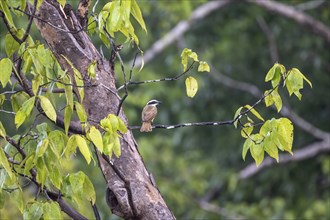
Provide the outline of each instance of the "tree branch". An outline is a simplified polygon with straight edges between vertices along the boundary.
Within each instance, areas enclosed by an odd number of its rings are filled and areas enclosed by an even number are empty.
[[[298,10],[291,6],[286,5],[282,3],[269,0],[248,0],[246,1],[262,7],[265,9],[276,13],[291,19],[297,22],[298,24],[306,27],[317,35],[318,35],[325,39],[327,43],[330,43],[330,30],[328,26],[301,11]]]

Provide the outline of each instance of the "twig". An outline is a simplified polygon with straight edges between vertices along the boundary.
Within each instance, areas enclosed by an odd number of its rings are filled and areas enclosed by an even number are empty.
[[[194,64],[195,64],[195,61],[193,61],[191,65],[187,68],[187,70],[172,78],[167,78],[157,79],[151,80],[139,81],[134,82],[134,81],[127,82],[127,85],[125,84],[119,87],[118,90],[118,91],[124,88],[126,87],[124,86],[133,85],[149,83],[152,83],[166,81],[175,81],[179,79],[181,77],[187,73],[192,69]]]

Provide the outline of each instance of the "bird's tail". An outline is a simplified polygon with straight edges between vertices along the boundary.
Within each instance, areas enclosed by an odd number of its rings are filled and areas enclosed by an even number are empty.
[[[143,122],[141,127],[140,132],[151,132],[152,131],[152,127],[150,122]]]

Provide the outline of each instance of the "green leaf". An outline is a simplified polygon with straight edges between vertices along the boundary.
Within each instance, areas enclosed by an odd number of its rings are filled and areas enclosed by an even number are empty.
[[[45,49],[43,44],[42,46],[42,44],[38,46],[36,51],[37,53],[39,62],[44,66],[50,68],[52,68],[52,66],[54,62],[52,56],[52,55],[49,49]]]
[[[17,189],[15,190],[10,193],[10,197],[13,202],[22,214],[23,212],[23,198],[22,191],[19,189]]]
[[[269,137],[264,139],[264,148],[265,150],[269,155],[270,156],[275,159],[276,159],[277,162],[279,162],[278,148],[276,147],[275,142],[274,144],[271,140],[271,136]]]
[[[113,150],[113,151],[116,157],[117,156],[119,158],[121,154],[121,149],[120,140],[118,136],[118,135],[115,134],[113,138],[114,143]]]
[[[87,116],[84,108],[80,103],[75,101],[74,103],[75,105],[77,114],[81,123],[86,123],[87,121]]]
[[[244,107],[249,110],[251,110],[249,111],[259,119],[263,121],[264,121],[264,120],[260,114],[253,108],[251,108],[253,107],[249,105],[245,105]]]
[[[93,205],[94,205],[96,201],[96,195],[94,187],[92,183],[88,177],[88,176],[85,175],[85,179],[83,185],[83,192],[85,196],[85,197],[89,202],[90,200]]]
[[[70,158],[71,154],[76,152],[77,145],[76,140],[76,136],[78,135],[71,135],[67,142],[66,148],[64,150],[64,152],[63,152],[66,157],[66,158]]]
[[[210,72],[210,68],[208,64],[204,61],[200,61],[199,64],[198,68],[198,72]]]
[[[241,112],[241,111],[243,107],[241,107],[237,109],[234,116],[234,121],[235,119],[234,124],[235,128],[237,128],[238,119],[237,121],[236,119]]]
[[[76,135],[76,141],[79,149],[82,154],[87,162],[87,164],[89,164],[91,160],[91,153],[89,149],[85,139],[79,135]]]
[[[248,151],[253,143],[251,139],[249,138],[247,138],[244,143],[242,153],[242,157],[245,162],[246,155]]]
[[[14,175],[11,169],[11,167],[3,150],[1,146],[0,148],[0,164],[2,164],[2,165],[11,179],[15,178],[14,177]]]
[[[254,134],[256,135],[252,135],[251,137],[255,142],[252,143],[250,147],[251,156],[252,156],[255,161],[257,166],[259,166],[263,160],[264,158],[264,146],[262,140],[262,136],[259,134]]]
[[[96,66],[96,62],[95,60],[91,62],[88,66],[88,76],[93,79],[95,79],[96,75],[95,70]]]
[[[100,126],[101,124],[102,129],[104,129],[104,130],[109,132],[112,131],[112,127],[111,124],[110,119],[106,117],[107,118],[105,118],[100,121]]]
[[[4,13],[6,19],[11,29],[17,30],[16,29],[15,24],[14,24],[11,13],[5,0],[0,0],[0,8],[1,8],[3,13]]]
[[[41,219],[41,218],[43,214],[43,207],[41,203],[36,201],[34,201],[32,205],[27,209],[24,210],[23,217],[24,220],[29,220],[34,219],[32,220],[37,220]]]
[[[128,130],[125,124],[121,118],[117,117],[118,119],[118,124],[119,122],[118,129],[121,133],[127,133],[128,131]]]
[[[83,190],[83,186],[85,181],[86,175],[81,171],[78,172],[74,174],[71,174],[69,177],[69,181],[72,191],[72,196],[75,201],[79,204],[81,199],[82,199],[84,193],[86,193]]]
[[[6,132],[5,128],[4,128],[2,123],[1,122],[0,120],[0,136],[4,138],[5,140],[6,136]]]
[[[32,90],[35,95],[38,93],[39,87],[42,82],[42,75],[38,74],[37,73],[34,77],[34,79],[32,81]]]
[[[193,77],[189,76],[185,81],[186,87],[187,96],[193,98],[197,92],[198,90],[198,84],[197,80]]]
[[[73,94],[72,87],[71,85],[67,85],[65,86],[64,87],[65,93],[67,104],[72,110],[74,108],[73,99]],[[67,82],[70,84],[71,84],[71,81]]]
[[[113,150],[114,144],[114,143],[111,138],[112,138],[112,137],[111,133],[107,132],[106,131],[103,137],[103,150],[104,154],[110,157],[111,159]]]
[[[56,112],[53,106],[47,97],[43,96],[37,96],[39,97],[41,106],[45,113],[48,118],[55,122],[56,122]]]
[[[271,68],[266,75],[265,80],[265,82],[267,82],[273,79],[276,71],[276,69],[278,65],[278,63],[275,63]]]
[[[2,85],[2,86],[4,89],[6,85],[10,79],[11,74],[13,65],[12,61],[8,58],[4,58],[0,60],[1,72],[0,77],[0,81]]]
[[[278,127],[277,131],[278,135],[282,137],[285,141],[285,145],[283,145],[284,150],[290,153],[290,154],[294,154],[292,153],[293,135],[293,127],[292,123],[289,119],[285,118],[281,118],[277,120],[278,122]]]
[[[64,115],[64,123],[65,133],[68,134],[68,132],[70,124],[72,114],[72,110],[70,106],[68,104],[65,108]]]
[[[192,58],[194,61],[198,62],[198,58],[197,54],[190,49],[186,48],[184,48],[181,54],[181,61],[183,65],[184,69],[182,70],[186,71],[187,70],[188,58]]]
[[[136,1],[137,0],[133,0],[132,3],[131,8],[131,12],[133,16],[138,22],[144,31],[147,32],[146,26],[140,9]]]
[[[52,130],[48,135],[48,136],[50,147],[54,154],[55,154],[57,159],[60,159],[60,156],[63,150],[64,149],[67,142],[68,138],[66,134],[59,130]]]
[[[35,166],[35,154],[33,153],[29,155],[26,159],[24,166],[24,171],[23,171],[25,175],[29,175],[30,174],[30,170]]]
[[[96,147],[102,154],[103,151],[103,143],[102,136],[99,130],[94,127],[96,126],[92,126],[87,134],[88,137]]]
[[[49,143],[49,141],[47,138],[42,140],[38,143],[36,151],[36,157],[40,157],[43,156],[43,155],[46,151],[48,147]]]
[[[270,90],[266,90],[264,94],[265,96],[265,101],[266,107],[268,107],[274,104],[275,104],[275,106],[278,112],[280,112],[280,111],[282,107],[282,101],[281,97],[278,92],[278,88],[276,88],[276,89],[272,91],[273,92],[269,94]]]
[[[248,136],[252,133],[253,129],[253,125],[251,123],[248,123],[244,124],[244,126],[241,131],[241,136],[244,138],[248,138]]]
[[[25,101],[17,113],[16,112],[15,119],[15,124],[17,128],[21,126],[21,125],[25,120],[29,115],[30,117],[31,112],[33,109],[35,100],[35,96],[32,97]]]
[[[62,7],[64,7],[66,3],[66,0],[58,0],[58,1]]]
[[[44,220],[55,220],[53,219],[59,220],[63,219],[62,215],[61,214],[61,210],[58,203],[56,202],[47,202],[43,204],[43,216]]]
[[[26,93],[24,92],[19,92],[11,96],[11,101],[12,107],[14,112],[18,112],[22,105],[22,103],[23,103],[31,97]]]
[[[112,131],[113,132],[117,132],[118,128],[119,128],[119,124],[117,116],[114,115],[114,114],[110,114],[106,117],[109,119],[111,125]]]
[[[37,159],[36,167],[37,169],[37,174],[36,178],[37,182],[41,185],[41,188],[43,188],[45,184],[47,177],[47,170],[46,166],[43,161],[42,158],[43,157],[41,157]]]

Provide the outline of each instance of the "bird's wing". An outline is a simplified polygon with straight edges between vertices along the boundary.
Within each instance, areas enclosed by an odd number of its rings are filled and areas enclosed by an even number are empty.
[[[142,117],[142,121],[145,122],[152,122],[155,117],[157,113],[157,108],[153,106],[145,106],[143,112]]]

